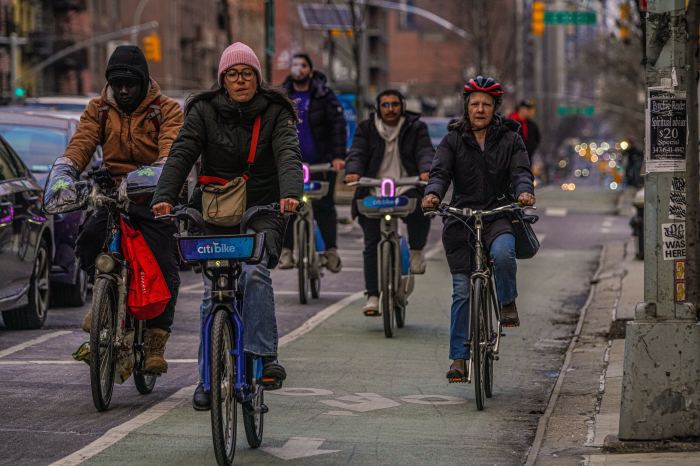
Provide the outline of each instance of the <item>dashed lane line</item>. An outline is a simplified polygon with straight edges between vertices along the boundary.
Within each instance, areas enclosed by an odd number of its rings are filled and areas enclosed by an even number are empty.
[[[50,333],[49,333],[24,342],[20,344],[10,347],[4,350],[0,351],[0,358],[2,358],[15,353],[23,350],[30,347],[64,335],[73,333],[70,331],[55,331]]]

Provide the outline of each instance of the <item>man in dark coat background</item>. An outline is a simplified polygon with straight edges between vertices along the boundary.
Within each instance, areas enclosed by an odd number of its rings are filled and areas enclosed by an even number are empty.
[[[382,92],[376,97],[377,112],[359,124],[346,160],[346,183],[357,181],[361,177],[380,178],[387,177],[396,178],[412,176],[420,176],[421,180],[427,181],[434,153],[434,149],[429,137],[426,124],[420,120],[419,114],[405,110],[405,99],[398,90],[389,89]],[[368,298],[364,310],[365,315],[370,316],[378,315],[379,301],[377,254],[377,246],[380,239],[380,219],[371,219],[359,214],[356,200],[372,194],[368,188],[357,188],[352,206],[353,217],[358,217],[364,234],[364,266],[365,282]],[[404,218],[408,228],[408,240],[410,248],[410,272],[416,274],[424,274],[426,265],[423,253],[430,228],[430,222],[418,205],[414,212]],[[412,189],[403,193],[399,187],[397,194],[419,198],[422,194],[423,189]]]
[[[312,201],[314,216],[320,230],[325,246],[326,268],[336,274],[343,266],[337,251],[337,215],[334,196],[335,190],[336,173],[343,169],[346,152],[346,123],[342,107],[334,93],[327,85],[326,77],[322,72],[313,69],[313,64],[308,54],[298,53],[293,56],[291,71],[283,85],[296,108],[299,120],[297,124],[302,161],[307,164],[328,164],[333,167],[333,172],[312,174],[312,178],[329,182],[329,191],[323,198]],[[292,254],[293,242],[293,229],[288,227],[279,265],[282,270],[294,267],[294,259]]]

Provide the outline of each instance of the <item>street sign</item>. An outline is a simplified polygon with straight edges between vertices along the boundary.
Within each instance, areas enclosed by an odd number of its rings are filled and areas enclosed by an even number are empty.
[[[595,11],[579,11],[557,10],[546,10],[544,17],[544,23],[550,25],[596,25],[596,15]]]
[[[567,106],[559,105],[557,108],[557,112],[559,116],[570,116],[579,115],[587,117],[592,117],[595,113],[595,106],[585,106],[581,107],[577,106]]]

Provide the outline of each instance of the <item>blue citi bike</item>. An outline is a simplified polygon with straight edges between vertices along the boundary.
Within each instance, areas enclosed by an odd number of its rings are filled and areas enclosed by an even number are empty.
[[[328,193],[329,181],[311,180],[311,173],[325,173],[333,171],[329,164],[317,164],[313,165],[303,164],[304,178],[304,185],[303,202],[293,223],[294,239],[294,255],[297,259],[299,298],[301,304],[307,304],[310,296],[315,299],[319,298],[323,268],[326,264],[326,259],[324,254],[325,246],[319,228],[314,219],[312,206],[309,201],[321,199]]]
[[[204,221],[200,213],[194,209],[180,206],[164,217],[177,219],[181,227],[177,238],[180,255],[185,262],[201,266],[202,273],[211,281],[212,312],[208,315],[202,329],[204,376],[203,385],[205,390],[211,393],[211,424],[215,455],[219,465],[232,465],[235,455],[237,435],[237,404],[241,405],[244,426],[247,442],[254,449],[261,445],[263,436],[264,416],[269,410],[264,402],[263,369],[262,358],[244,351],[244,329],[242,302],[243,294],[240,281],[243,263],[256,264],[263,260],[265,233],[208,236],[204,235]],[[241,222],[241,231],[246,231],[245,225],[252,216],[262,211],[279,212],[279,206],[271,205],[249,209]]]
[[[358,211],[369,218],[382,219],[380,228],[381,238],[378,244],[378,270],[380,295],[379,300],[379,311],[383,318],[384,333],[387,338],[393,337],[396,328],[403,328],[405,324],[408,299],[414,288],[414,277],[409,270],[409,247],[405,237],[399,234],[399,218],[405,217],[415,210],[417,199],[395,194],[397,187],[418,187],[428,184],[417,177],[409,177],[397,179],[388,178],[380,179],[363,177],[347,185],[369,188],[379,188],[379,196],[368,196],[357,201]]]

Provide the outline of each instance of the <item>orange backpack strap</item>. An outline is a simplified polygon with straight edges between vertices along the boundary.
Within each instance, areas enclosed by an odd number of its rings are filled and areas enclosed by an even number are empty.
[[[105,141],[105,136],[107,117],[108,119],[109,106],[104,99],[101,99],[99,104],[97,117],[99,125],[99,140],[101,145],[103,145]]]
[[[159,96],[149,105],[148,110],[146,117],[153,125],[157,132],[159,132],[163,120],[161,106],[161,101]]]

